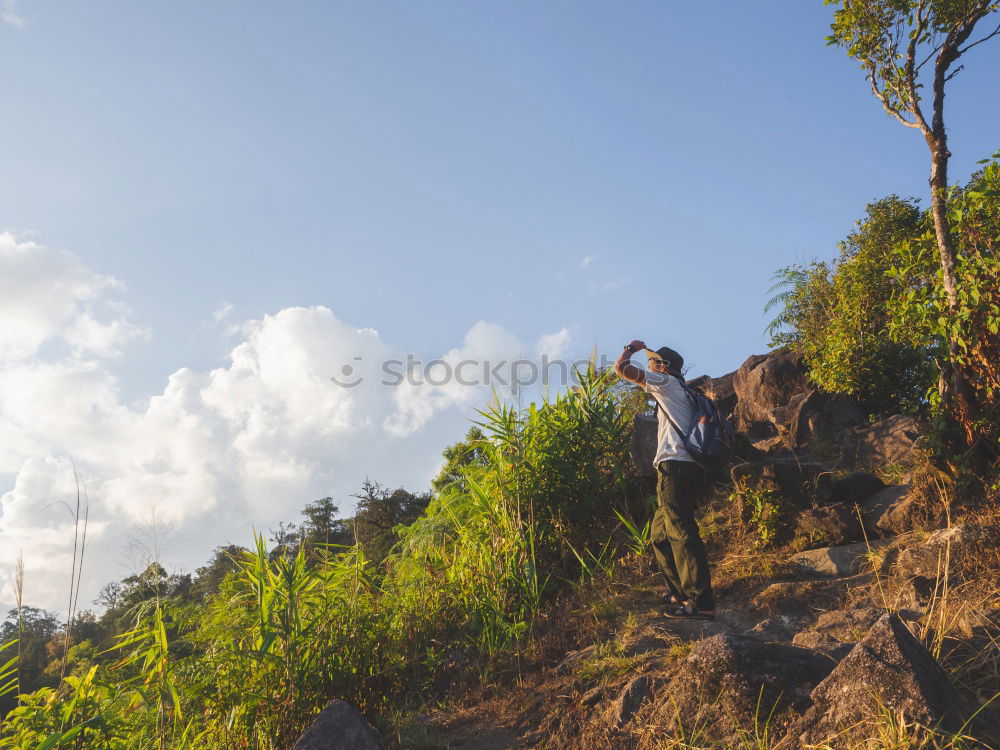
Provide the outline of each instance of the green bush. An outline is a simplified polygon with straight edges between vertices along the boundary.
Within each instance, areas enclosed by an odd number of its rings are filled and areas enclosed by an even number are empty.
[[[914,201],[891,196],[868,205],[865,216],[840,247],[839,257],[831,263],[819,262],[786,267],[776,274],[775,293],[765,309],[779,311],[769,327],[773,345],[790,345],[805,360],[811,382],[824,390],[854,395],[871,416],[899,411],[928,415],[942,412],[937,398],[939,378],[948,373],[948,341],[958,341],[960,362],[969,372],[975,414],[952,413],[958,422],[996,440],[998,434],[997,393],[1000,388],[1000,267],[996,256],[1000,234],[1000,166],[995,155],[962,189],[954,189],[949,197],[949,214],[958,249],[956,272],[961,305],[954,314],[948,309],[932,222]]]
[[[870,415],[897,411],[920,412],[929,386],[935,375],[924,345],[918,339],[898,340],[886,335],[892,319],[891,305],[899,285],[891,274],[894,248],[924,232],[926,222],[914,201],[892,196],[867,205],[866,216],[839,246],[840,256],[831,264],[816,262],[803,266],[790,266],[778,272],[774,289],[781,292],[770,301],[768,310],[780,304],[783,308],[770,327],[773,345],[791,345],[805,360],[811,381],[823,390],[854,395]]]

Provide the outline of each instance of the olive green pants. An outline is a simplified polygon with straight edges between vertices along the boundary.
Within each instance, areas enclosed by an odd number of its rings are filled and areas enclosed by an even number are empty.
[[[657,494],[658,506],[651,525],[651,540],[657,562],[665,578],[671,594],[681,601],[692,601],[701,610],[714,610],[714,601],[711,586],[707,553],[694,516],[696,508],[705,491],[706,483],[704,471],[699,465],[688,461],[663,461],[657,467]]]

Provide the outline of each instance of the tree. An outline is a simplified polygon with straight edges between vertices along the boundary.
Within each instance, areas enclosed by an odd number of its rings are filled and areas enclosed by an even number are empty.
[[[44,686],[53,686],[58,684],[58,675],[53,676],[45,674],[45,668],[50,658],[48,649],[61,647],[61,631],[60,624],[55,615],[47,611],[27,606],[9,610],[7,620],[0,625],[0,645],[20,638],[19,685],[20,692],[27,693]],[[4,716],[17,703],[13,693],[0,697],[0,717]]]
[[[473,426],[468,431],[463,441],[448,446],[443,453],[445,463],[438,475],[432,482],[432,491],[438,495],[453,486],[465,491],[465,473],[473,466],[485,466],[485,459],[483,447],[485,439],[485,435],[479,427]]]
[[[1000,33],[1000,26],[970,42],[978,23],[1000,8],[998,0],[824,0],[828,4],[838,5],[827,43],[846,48],[849,56],[860,61],[867,74],[873,92],[888,114],[907,127],[919,130],[927,143],[931,157],[930,183],[932,205],[931,210],[949,316],[957,316],[960,303],[956,273],[957,249],[947,210],[949,152],[944,117],[945,86],[964,66],[951,68],[966,52]],[[973,437],[971,426],[979,411],[956,340],[949,340],[947,364],[942,363],[940,383],[942,401],[965,427],[969,443]],[[919,91],[926,86],[924,78],[929,78],[931,97],[929,119]],[[924,69],[933,59],[933,68]]]
[[[325,545],[345,545],[353,542],[353,535],[344,520],[337,518],[339,510],[330,497],[325,497],[306,505],[301,512],[306,519],[301,531],[305,542],[313,547]]]
[[[196,569],[192,592],[196,598],[203,599],[207,596],[218,592],[221,584],[225,577],[239,568],[238,560],[243,558],[248,551],[245,547],[233,544],[216,547],[210,560],[203,566]]]
[[[377,563],[386,557],[396,541],[394,531],[397,526],[412,524],[428,506],[430,498],[428,494],[415,495],[402,488],[390,490],[376,482],[366,479],[360,492],[354,496],[358,501],[352,525],[357,541],[364,550],[366,557]]]

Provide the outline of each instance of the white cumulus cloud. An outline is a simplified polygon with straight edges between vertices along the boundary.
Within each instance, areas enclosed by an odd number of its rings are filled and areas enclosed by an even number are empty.
[[[59,608],[65,596],[72,554],[73,524],[65,504],[75,501],[74,466],[84,480],[91,513],[81,602],[90,603],[101,584],[124,575],[123,555],[131,535],[154,515],[174,529],[164,562],[193,569],[219,544],[247,542],[253,527],[264,530],[296,517],[298,509],[315,498],[331,494],[345,512],[350,510],[350,495],[367,475],[391,485],[407,482],[414,489],[426,488],[446,445],[461,437],[472,409],[486,402],[493,384],[485,375],[492,364],[517,360],[525,351],[562,352],[571,340],[568,328],[544,337],[532,348],[497,324],[481,321],[471,327],[461,345],[441,354],[433,367],[418,367],[418,377],[393,388],[385,362],[405,363],[408,354],[393,349],[375,330],[343,321],[325,306],[292,307],[242,323],[225,364],[205,372],[183,367],[167,376],[162,391],[140,403],[126,403],[120,396],[114,361],[134,338],[145,333],[118,299],[123,286],[113,278],[87,269],[75,256],[2,233],[0,243],[0,301],[0,475],[11,477],[0,503],[0,605],[11,605],[11,573],[19,551],[24,553],[30,605]],[[462,366],[463,382],[454,377]]]

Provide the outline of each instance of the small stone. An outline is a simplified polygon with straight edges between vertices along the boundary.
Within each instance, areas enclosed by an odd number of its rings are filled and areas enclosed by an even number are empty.
[[[354,708],[346,702],[334,699],[319,714],[294,745],[292,750],[384,750],[384,744],[372,728]]]

